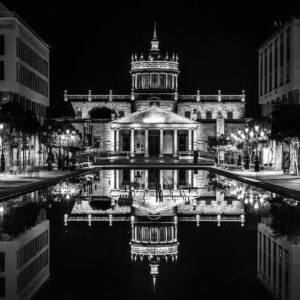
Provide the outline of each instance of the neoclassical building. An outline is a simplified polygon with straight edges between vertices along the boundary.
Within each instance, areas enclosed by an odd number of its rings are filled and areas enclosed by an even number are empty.
[[[158,157],[169,156],[182,158],[191,155],[193,150],[206,150],[209,138],[228,133],[244,126],[245,122],[244,116],[245,110],[245,91],[238,95],[223,95],[219,89],[217,95],[202,95],[199,90],[193,95],[181,95],[178,91],[179,63],[177,55],[162,55],[160,50],[155,27],[149,54],[132,55],[131,62],[131,93],[127,95],[116,95],[111,91],[106,95],[98,95],[89,90],[87,95],[73,95],[65,91],[63,100],[71,102],[75,117],[70,120],[82,136],[86,144],[104,152],[113,152],[118,156],[124,155],[128,157],[142,156],[147,157]]]

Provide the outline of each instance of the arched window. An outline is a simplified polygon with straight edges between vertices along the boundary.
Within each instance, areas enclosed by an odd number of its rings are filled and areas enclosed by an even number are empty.
[[[206,119],[212,119],[212,112],[210,111],[206,111]]]
[[[76,114],[77,119],[78,118],[82,118],[82,111],[77,111]]]
[[[227,119],[231,119],[229,120],[233,119],[233,112],[232,111],[228,111],[227,114]]]
[[[124,111],[119,111],[119,118],[125,117],[124,116]]]
[[[160,88],[165,89],[166,87],[166,75],[164,74],[160,74]]]
[[[186,118],[190,118],[191,116],[191,115],[190,111],[185,111],[185,116]]]
[[[142,76],[143,75],[139,74],[137,76],[137,89],[141,89],[142,87]]]
[[[151,88],[155,89],[158,88],[158,74],[151,74]]]
[[[218,118],[222,118],[223,116],[222,117],[222,112],[220,111],[218,111]]]

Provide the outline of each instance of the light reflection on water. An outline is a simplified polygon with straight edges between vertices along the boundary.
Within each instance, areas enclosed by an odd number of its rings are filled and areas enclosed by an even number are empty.
[[[87,293],[85,286],[89,281],[94,282],[95,268],[106,270],[96,274],[104,284],[101,290],[91,288],[89,292],[97,290],[98,296],[111,296],[110,281],[120,280],[121,273],[124,278],[113,288],[124,298],[153,297],[165,299],[171,295],[180,298],[197,290],[197,285],[191,286],[181,275],[180,270],[190,270],[194,281],[201,278],[208,285],[226,270],[228,276],[235,279],[241,284],[234,294],[230,289],[230,282],[223,286],[223,293],[248,299],[268,299],[266,291],[290,299],[300,299],[300,289],[292,281],[300,275],[300,270],[294,268],[300,255],[299,214],[299,202],[202,170],[174,170],[143,169],[139,170],[102,170],[68,181],[1,203],[0,208],[0,291],[7,299],[28,298],[38,290],[37,299],[51,299],[65,295],[65,299],[77,299],[81,293]],[[240,282],[242,275],[229,270],[238,270],[237,255],[245,267],[245,275],[254,287],[249,294],[240,294],[244,283]],[[82,287],[69,285],[68,278],[76,281],[75,274],[81,278]],[[218,291],[206,290],[205,283],[201,289],[209,295],[218,295]],[[204,260],[217,250],[210,262]],[[215,244],[211,240],[215,238],[221,242]],[[204,276],[201,270],[206,270],[208,277]],[[62,295],[57,291],[58,287],[63,290]],[[81,272],[92,273],[85,277]],[[234,253],[228,252],[232,246]],[[111,273],[110,268],[116,271]]]

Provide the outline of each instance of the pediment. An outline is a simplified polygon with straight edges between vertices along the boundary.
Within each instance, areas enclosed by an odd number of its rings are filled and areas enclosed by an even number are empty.
[[[174,126],[174,127],[182,125],[185,127],[186,126],[193,128],[198,125],[198,122],[172,112],[166,111],[157,107],[153,106],[143,111],[132,113],[131,115],[120,118],[115,120],[111,122],[111,127],[120,127],[117,125],[135,125],[145,127],[155,127],[168,126],[166,127]]]

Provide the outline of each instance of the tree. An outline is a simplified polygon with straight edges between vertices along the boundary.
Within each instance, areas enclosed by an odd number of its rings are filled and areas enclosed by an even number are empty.
[[[299,105],[291,104],[287,105],[281,105],[278,109],[273,112],[272,117],[272,138],[279,141],[286,143],[289,147],[290,155],[290,166],[289,170],[290,174],[299,175],[298,159],[300,140],[300,109]]]
[[[0,121],[5,124],[7,124],[6,128],[7,128],[4,132],[3,141],[9,146],[10,152],[13,147],[17,147],[17,161],[19,161],[19,154],[21,150],[23,154],[23,169],[26,165],[26,150],[28,150],[28,157],[30,160],[32,146],[30,137],[38,133],[40,129],[39,123],[34,112],[30,111],[25,111],[23,107],[19,103],[15,102],[9,102],[0,106]]]

